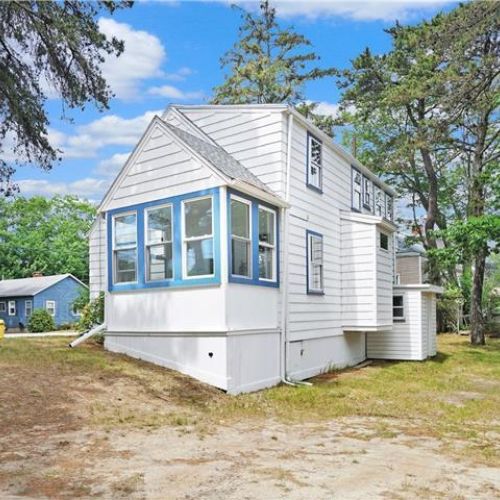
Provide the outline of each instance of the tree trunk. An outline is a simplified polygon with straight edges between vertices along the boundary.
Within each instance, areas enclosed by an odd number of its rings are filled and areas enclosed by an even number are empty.
[[[476,255],[474,259],[473,280],[471,292],[470,317],[470,324],[471,328],[470,335],[471,344],[476,345],[485,345],[485,324],[482,309],[482,296],[484,281],[486,257],[486,252],[483,250]]]

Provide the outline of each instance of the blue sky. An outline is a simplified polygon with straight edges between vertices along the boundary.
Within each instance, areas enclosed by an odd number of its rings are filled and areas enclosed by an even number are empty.
[[[108,59],[102,69],[116,95],[105,114],[88,107],[85,111],[73,110],[69,114],[73,122],[61,120],[61,103],[56,99],[50,99],[47,104],[51,120],[49,139],[63,151],[63,161],[47,173],[32,167],[20,167],[15,177],[24,195],[40,194],[50,196],[57,194],[71,194],[99,201],[151,119],[171,103],[203,103],[210,99],[212,88],[223,81],[223,72],[220,68],[219,58],[236,41],[240,17],[227,1],[211,2],[139,1],[130,9],[117,12],[113,17],[105,16],[99,20],[102,32],[125,40],[125,53],[119,58]],[[419,0],[368,1],[358,2],[324,0],[311,2],[289,1],[275,2],[281,25],[292,25],[311,41],[324,66],[347,67],[350,61],[367,46],[376,54],[389,50],[389,36],[382,31],[398,19],[405,22],[414,22],[431,16],[442,9],[449,9],[453,4],[447,1]],[[305,90],[306,98],[320,103],[322,112],[334,114],[339,95],[333,79],[310,83]],[[256,2],[240,2],[245,8],[256,9]]]

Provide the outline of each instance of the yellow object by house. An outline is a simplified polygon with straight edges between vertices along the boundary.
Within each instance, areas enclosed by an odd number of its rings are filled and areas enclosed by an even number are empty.
[[[0,339],[1,341],[4,337],[5,333],[5,324],[4,320],[0,319]]]

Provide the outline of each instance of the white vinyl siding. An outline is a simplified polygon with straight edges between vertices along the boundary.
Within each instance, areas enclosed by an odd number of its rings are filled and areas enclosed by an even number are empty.
[[[94,299],[98,297],[99,293],[105,291],[107,287],[107,251],[106,228],[106,219],[99,214],[90,231],[89,238],[89,285],[90,299]]]

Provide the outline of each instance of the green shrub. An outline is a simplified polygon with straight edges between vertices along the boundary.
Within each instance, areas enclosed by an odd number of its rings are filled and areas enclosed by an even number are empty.
[[[90,301],[83,307],[82,312],[78,326],[78,330],[83,332],[90,330],[93,326],[98,325],[103,323],[104,319],[104,293],[100,293],[100,295],[95,299]]]
[[[38,333],[51,331],[55,331],[55,325],[53,317],[44,309],[35,309],[32,313],[30,318],[28,322],[28,330],[31,332]]]

